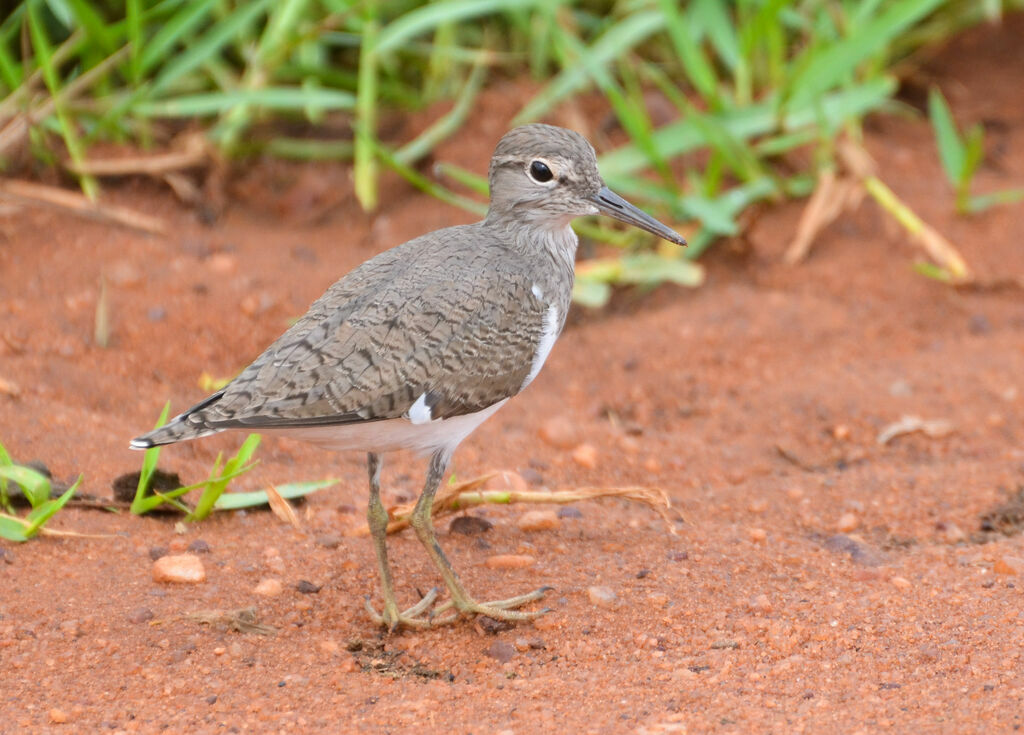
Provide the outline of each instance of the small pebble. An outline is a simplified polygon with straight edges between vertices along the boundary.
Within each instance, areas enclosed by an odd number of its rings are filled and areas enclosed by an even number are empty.
[[[152,322],[160,322],[166,319],[167,315],[167,311],[166,308],[160,305],[150,307],[147,311],[147,319]]]
[[[748,606],[754,612],[766,613],[771,611],[772,605],[767,595],[762,593],[751,599]]]
[[[536,563],[535,557],[529,555],[509,554],[502,554],[488,557],[485,561],[485,565],[491,569],[520,569],[532,566]]]
[[[128,621],[132,623],[139,624],[146,622],[154,618],[154,614],[152,610],[146,607],[139,607],[131,611],[128,616]]]
[[[579,443],[579,433],[575,424],[564,416],[555,416],[544,422],[538,430],[539,437],[546,443],[553,447],[560,449],[571,449]]]
[[[57,724],[64,724],[68,722],[68,714],[60,708],[52,708],[49,712],[49,718],[52,723]]]
[[[211,272],[221,275],[225,275],[230,273],[237,269],[238,260],[235,256],[225,253],[215,253],[206,259],[206,265]]]
[[[739,649],[739,643],[732,639],[721,639],[713,642],[710,646],[710,648],[715,650],[732,649]]]
[[[534,510],[523,513],[516,521],[517,526],[520,530],[528,532],[552,530],[556,530],[561,526],[561,522],[556,512],[552,510]]]
[[[853,513],[847,512],[840,517],[836,525],[837,530],[841,533],[848,533],[856,529],[859,524],[857,517]]]
[[[305,594],[316,594],[322,589],[322,585],[318,585],[306,580],[300,580],[296,583],[295,587],[298,592]]]
[[[340,645],[335,639],[325,639],[320,641],[319,646],[324,653],[333,654],[340,652]]]
[[[505,641],[498,640],[493,642],[487,649],[485,654],[497,660],[501,663],[505,663],[509,661],[514,657],[516,650],[512,645]]]
[[[564,506],[558,510],[557,515],[559,519],[579,519],[583,518],[583,513],[577,508],[573,506]]]
[[[748,528],[748,534],[751,540],[756,543],[763,543],[767,538],[767,530],[760,528]]]
[[[210,553],[211,548],[205,540],[197,539],[188,544],[187,550],[194,553]]]
[[[154,546],[149,549],[148,553],[151,559],[151,560],[155,561],[160,558],[168,554],[168,548],[159,546]]]
[[[342,543],[342,537],[336,534],[328,533],[326,534],[322,534],[316,537],[315,542],[318,546],[329,549],[335,549]]]
[[[516,650],[520,652],[524,652],[531,649],[531,647],[529,642],[526,638],[520,637],[516,638],[513,644]]]
[[[492,635],[509,630],[514,626],[510,621],[500,620],[484,615],[477,617],[476,623],[484,632]]]
[[[9,550],[0,547],[0,561],[6,564],[14,564],[14,554]]]
[[[587,591],[591,603],[597,606],[607,608],[613,607],[617,601],[617,595],[614,590],[606,586],[590,586]]]
[[[279,579],[273,578],[266,578],[259,582],[253,591],[256,594],[269,597],[281,595],[284,588],[282,583]]]
[[[481,517],[469,515],[455,517],[449,525],[449,533],[458,533],[464,535],[476,535],[487,531],[493,528],[493,523]]]
[[[177,537],[171,540],[168,545],[169,550],[171,553],[178,554],[184,552],[188,547],[189,543],[185,538]]]
[[[578,446],[572,453],[572,460],[582,467],[589,469],[596,467],[598,456],[597,450],[593,445],[584,443]]]
[[[1010,557],[1000,557],[993,563],[993,572],[997,574],[1008,575],[1017,575],[1024,567],[1024,560]]]
[[[528,467],[521,470],[520,473],[521,477],[531,486],[540,486],[544,484],[544,477],[540,472],[532,468]]]
[[[967,535],[958,525],[952,522],[944,522],[937,525],[942,539],[946,544],[953,545],[967,541]]]
[[[890,580],[891,584],[900,589],[906,589],[911,587],[912,583],[904,577],[900,576],[893,576]]]
[[[192,554],[180,554],[176,555],[162,556],[153,563],[152,574],[155,581],[159,582],[182,583],[200,583],[206,580],[206,573],[202,561],[196,556]]]

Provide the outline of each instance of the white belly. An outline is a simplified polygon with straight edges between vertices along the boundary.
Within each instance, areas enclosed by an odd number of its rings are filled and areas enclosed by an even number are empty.
[[[414,423],[406,418],[401,418],[333,426],[289,428],[262,430],[269,434],[277,434],[308,442],[327,449],[340,450],[355,450],[375,453],[405,449],[411,450],[419,454],[429,454],[439,449],[445,449],[450,453],[474,430],[506,403],[507,398],[478,412],[450,418]]]

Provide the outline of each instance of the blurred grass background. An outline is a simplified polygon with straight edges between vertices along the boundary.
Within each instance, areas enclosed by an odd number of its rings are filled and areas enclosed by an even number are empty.
[[[842,141],[859,142],[865,115],[908,111],[895,97],[901,76],[914,67],[915,55],[974,23],[997,20],[1024,0],[578,0],[243,0],[25,0],[0,23],[0,163],[8,173],[29,160],[66,171],[90,198],[98,197],[100,169],[90,163],[90,147],[106,140],[158,151],[186,127],[197,127],[219,156],[238,157],[258,152],[298,159],[335,159],[352,165],[357,198],[366,210],[377,208],[379,171],[389,167],[421,189],[476,212],[484,206],[469,193],[486,191],[486,181],[452,165],[418,168],[438,144],[462,128],[482,88],[500,78],[530,78],[538,90],[519,111],[515,123],[541,120],[576,94],[600,95],[622,129],[624,143],[602,155],[601,169],[610,187],[684,230],[692,243],[683,257],[695,259],[716,239],[741,232],[744,212],[757,202],[810,195],[822,186],[822,173],[842,169]],[[578,300],[598,305],[608,297],[608,283],[699,282],[700,271],[667,251],[638,253],[651,242],[601,223],[581,226],[586,235],[624,247],[628,255],[591,264],[581,272]],[[420,109],[447,102],[447,112],[412,140],[385,140],[378,134],[381,113]],[[938,262],[942,274],[958,276],[956,264]],[[943,119],[946,141],[958,142]]]

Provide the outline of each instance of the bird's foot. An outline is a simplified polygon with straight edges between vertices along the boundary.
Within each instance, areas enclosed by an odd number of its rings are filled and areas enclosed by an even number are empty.
[[[461,599],[454,597],[438,606],[434,609],[432,614],[436,616],[454,608],[455,613],[439,620],[435,619],[434,625],[444,622],[450,622],[460,616],[476,615],[484,615],[493,619],[511,622],[522,622],[536,619],[551,611],[549,607],[535,611],[521,611],[514,609],[529,603],[542,599],[547,592],[554,588],[545,586],[525,594],[506,599],[479,603],[469,598]]]
[[[378,613],[371,605],[369,595],[365,599],[365,607],[372,620],[378,625],[387,628],[389,632],[393,632],[400,627],[415,628],[427,628],[438,623],[433,620],[434,612],[426,612],[434,603],[438,594],[437,588],[432,588],[421,600],[411,607],[404,611],[399,611],[397,605],[393,599],[385,600],[385,605],[382,613]]]

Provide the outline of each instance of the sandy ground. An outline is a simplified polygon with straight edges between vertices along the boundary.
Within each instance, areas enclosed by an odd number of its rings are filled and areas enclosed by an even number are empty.
[[[489,507],[472,511],[495,526],[471,537],[448,531],[449,519],[438,520],[441,539],[470,590],[487,599],[551,584],[550,614],[536,623],[494,632],[471,620],[448,628],[381,636],[362,610],[364,594],[379,600],[371,543],[349,532],[361,522],[366,490],[362,456],[328,454],[291,441],[265,439],[258,469],[238,480],[238,489],[335,476],[341,482],[299,507],[299,532],[265,512],[224,514],[176,533],[173,520],[71,508],[52,526],[112,537],[0,543],[0,732],[415,732],[419,733],[636,732],[1006,732],[1019,729],[1024,713],[1024,542],[1019,535],[1024,481],[1024,299],[1019,288],[954,290],[913,273],[916,249],[870,203],[832,227],[800,268],[779,263],[801,210],[797,203],[764,212],[747,238],[712,252],[705,288],[621,294],[604,313],[577,313],[536,382],[468,440],[455,457],[458,479],[506,469],[534,488],[657,484],[690,521],[673,530],[647,508],[618,501],[579,503],[550,530],[522,531],[517,522],[530,507]],[[6,212],[0,220],[0,377],[21,392],[0,395],[0,439],[18,460],[42,460],[62,482],[83,474],[83,491],[108,498],[113,479],[140,466],[126,441],[151,425],[167,398],[178,410],[203,397],[199,374],[231,375],[257,354],[335,278],[374,253],[424,231],[466,220],[466,215],[390,184],[386,210],[372,219],[355,210],[345,172],[322,166],[296,172],[266,167],[235,184],[238,203],[210,227],[149,184],[126,181],[113,198],[166,219],[175,234],[161,239],[38,211]],[[964,122],[985,121],[990,153],[976,185],[983,192],[1024,182],[1024,54],[1019,17],[1000,30],[980,29],[958,40],[921,72],[923,81],[939,83]],[[925,121],[891,119],[870,125],[868,144],[890,186],[957,245],[985,279],[1024,275],[1024,221],[1020,205],[957,217]],[[402,602],[440,582],[413,535],[391,539]],[[160,466],[194,482],[241,437],[225,436],[164,450]],[[481,170],[506,121],[496,113],[439,154]],[[155,583],[151,555],[193,548],[208,576],[197,586]],[[413,499],[423,478],[423,462],[397,454],[384,462],[386,502]],[[196,622],[194,612],[251,608],[277,633],[267,636]],[[879,432],[906,415],[948,421],[948,436],[910,434],[880,445]],[[107,285],[112,315],[112,344],[101,350],[91,340],[101,274]],[[492,569],[486,561],[504,553],[534,557],[525,569]],[[540,437],[550,421],[563,425],[564,443]],[[279,595],[260,595],[255,588],[268,579],[282,583]]]

